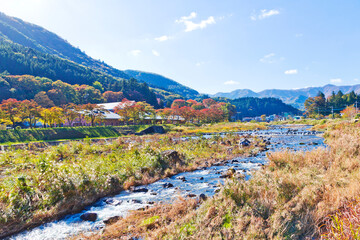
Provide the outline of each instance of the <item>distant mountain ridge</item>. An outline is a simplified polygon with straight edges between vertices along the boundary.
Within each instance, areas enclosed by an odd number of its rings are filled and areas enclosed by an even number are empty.
[[[196,90],[192,89],[181,84],[173,80],[158,74],[134,70],[125,70],[125,73],[130,76],[140,81],[143,81],[150,85],[148,86],[159,88],[164,90],[173,92],[182,96],[186,98],[195,98],[200,94]]]
[[[312,87],[296,89],[287,90],[277,89],[270,89],[257,92],[247,89],[240,89],[227,93],[220,92],[210,96],[215,97],[224,97],[232,99],[247,97],[258,97],[262,98],[267,97],[272,97],[281,99],[284,103],[289,104],[297,108],[302,109],[304,108],[304,103],[307,98],[316,96],[318,93],[320,91],[324,93],[326,97],[330,96],[334,90],[335,94],[339,91],[341,91],[345,94],[350,93],[352,90],[356,93],[360,93],[360,84],[356,85],[348,86],[338,86],[329,84],[322,87]]]
[[[115,68],[101,61],[92,58],[57,35],[39,26],[24,21],[18,18],[8,16],[5,14],[0,12],[0,40],[4,40],[19,44],[23,46],[31,48],[43,53],[53,55],[99,71],[110,75],[117,78],[129,79],[133,77],[148,84],[154,88],[158,88],[178,94],[179,94],[186,98],[193,98],[200,94],[197,91],[183,85],[163,76],[156,74],[132,70],[123,71]]]

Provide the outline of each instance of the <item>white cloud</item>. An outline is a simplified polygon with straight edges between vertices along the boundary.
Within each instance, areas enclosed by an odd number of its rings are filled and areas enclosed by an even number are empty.
[[[240,83],[232,80],[231,80],[229,81],[224,82],[224,85],[236,85]]]
[[[157,38],[155,38],[155,40],[161,42],[166,41],[171,39],[172,37],[164,35],[165,36],[161,36]]]
[[[250,17],[252,21],[260,20],[276,15],[280,14],[280,11],[275,9],[267,10],[268,9],[264,9],[259,12],[261,13],[255,14],[254,14]]]
[[[333,83],[341,83],[342,81],[342,79],[340,78],[336,78],[334,79],[330,79],[330,82]]]
[[[355,77],[354,81],[357,82],[360,80],[356,78]]]
[[[158,57],[159,56],[160,56],[159,52],[155,51],[157,50],[152,50],[153,55]]]
[[[294,35],[296,36],[295,37],[299,38],[304,36],[303,35],[302,33],[298,33]]]
[[[190,12],[192,13],[188,16],[184,16],[182,17],[178,20],[175,21],[178,23],[179,23],[192,19],[197,17],[197,13],[195,12]]]
[[[203,29],[207,27],[208,25],[215,24],[216,22],[214,17],[212,16],[208,17],[208,19],[200,21],[199,23],[196,23],[192,21],[190,21],[191,19],[196,18],[197,14],[194,12],[193,12],[188,16],[184,16],[177,20],[176,19],[176,23],[183,23],[185,26],[185,32],[188,32],[193,31],[199,29]]]
[[[298,70],[296,69],[289,69],[291,70],[286,70],[284,73],[287,75],[293,75],[298,73]]]
[[[139,56],[141,54],[141,50],[133,50],[129,52],[131,53],[130,54],[135,57]]]
[[[198,62],[195,64],[198,68],[199,67],[205,64],[205,62],[201,61],[203,62]]]
[[[271,53],[266,55],[260,59],[260,62],[267,63],[273,63],[275,61],[274,58],[276,54],[275,53]]]

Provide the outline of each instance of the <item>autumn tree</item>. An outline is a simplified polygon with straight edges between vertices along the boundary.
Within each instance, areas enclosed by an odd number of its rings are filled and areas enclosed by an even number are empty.
[[[64,119],[66,120],[68,125],[71,126],[72,126],[74,121],[78,118],[79,118],[80,107],[79,106],[72,103],[66,105],[64,105],[63,108]]]
[[[83,105],[82,108],[81,108],[84,113],[85,119],[86,119],[91,122],[91,126],[95,126],[95,123],[97,123],[101,122],[104,118],[104,114],[106,110],[105,110],[103,106],[99,105],[93,104],[88,103],[88,104]]]
[[[103,93],[102,96],[106,102],[117,102],[121,101],[125,98],[123,93],[121,92],[120,92],[107,91]]]
[[[11,98],[10,99],[4,100],[3,99],[1,106],[0,104],[0,109],[2,110],[4,115],[4,119],[8,120],[8,122],[13,126],[11,127],[15,128],[16,122],[20,121],[20,106],[21,102],[15,99]]]
[[[50,99],[46,93],[47,92],[42,91],[38,93],[37,93],[34,98],[34,101],[38,103],[37,104],[44,108],[50,108],[55,106],[54,102]]]
[[[41,114],[42,108],[34,100],[28,101],[30,100],[25,100],[21,102],[19,107],[20,111],[20,116],[22,120],[27,120],[30,128],[35,127],[36,123],[41,116]]]
[[[344,118],[350,118],[350,119],[355,117],[357,113],[357,109],[353,106],[355,105],[352,105],[345,108],[345,109],[341,111],[343,119]]]

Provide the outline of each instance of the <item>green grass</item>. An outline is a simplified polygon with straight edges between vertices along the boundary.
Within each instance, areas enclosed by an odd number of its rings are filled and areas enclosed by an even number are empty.
[[[22,129],[18,130],[0,130],[0,144],[24,143],[33,142],[46,142],[50,141],[67,140],[74,140],[88,138],[109,138],[122,136],[128,133],[136,133],[141,131],[152,125],[129,125],[127,126],[111,126],[89,127],[73,127],[51,128]],[[169,129],[172,125],[164,125],[164,129]]]
[[[42,149],[30,146],[26,149],[4,151],[0,156],[0,237],[5,228],[15,222],[18,228],[29,224],[40,223],[47,219],[54,219],[59,215],[81,210],[85,206],[95,201],[100,197],[115,193],[134,185],[141,184],[146,184],[179,172],[193,170],[204,163],[204,159],[210,162],[245,154],[250,152],[252,148],[245,149],[237,147],[241,137],[234,135],[228,135],[225,139],[213,137],[208,139],[202,138],[191,139],[187,141],[178,141],[179,135],[168,134],[148,136],[120,138],[107,144],[93,143],[87,139],[77,142],[72,142]],[[181,162],[166,158],[160,154],[166,150],[175,150],[180,154]],[[220,141],[229,141],[232,145],[221,145]],[[233,148],[232,154],[227,153],[229,148]],[[254,139],[261,145],[260,139]],[[218,144],[213,144],[214,140]]]

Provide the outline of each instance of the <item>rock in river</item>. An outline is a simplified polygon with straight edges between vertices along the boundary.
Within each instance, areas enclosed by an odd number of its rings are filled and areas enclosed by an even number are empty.
[[[95,222],[97,218],[98,215],[95,213],[85,213],[80,216],[81,220],[86,221],[90,221]]]
[[[163,188],[170,188],[174,187],[172,183],[164,183],[163,186]]]

